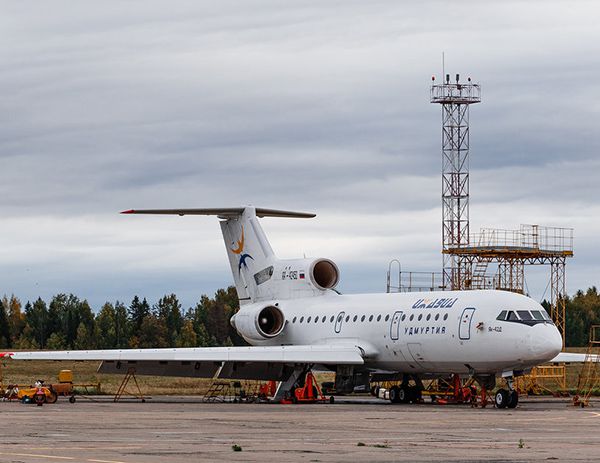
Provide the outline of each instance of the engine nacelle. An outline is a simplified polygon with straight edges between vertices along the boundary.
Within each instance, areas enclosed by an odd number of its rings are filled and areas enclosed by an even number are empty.
[[[244,307],[231,319],[231,323],[241,336],[247,340],[258,341],[268,340],[277,336],[282,332],[285,326],[285,317],[281,309],[275,305],[257,303]]]
[[[319,258],[310,263],[309,274],[311,281],[315,287],[322,290],[335,288],[339,281],[339,270],[336,264],[331,260],[323,258]]]
[[[314,289],[319,292],[333,289],[339,283],[340,273],[338,267],[333,261],[323,258],[315,259],[296,259],[278,260],[274,270],[274,279],[294,291],[296,297],[303,288],[309,292],[305,295],[314,295]]]

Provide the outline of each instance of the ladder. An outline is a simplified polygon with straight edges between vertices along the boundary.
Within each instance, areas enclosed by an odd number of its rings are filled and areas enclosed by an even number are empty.
[[[485,289],[486,286],[485,281],[486,272],[489,264],[488,260],[483,260],[477,260],[474,268],[472,272],[472,289]]]
[[[228,381],[222,381],[214,380],[211,385],[209,389],[203,398],[203,402],[207,403],[212,402],[226,402],[228,397],[230,397],[231,383]]]
[[[592,394],[600,385],[600,325],[592,325],[590,329],[590,339],[585,358],[578,380],[577,388],[577,392],[573,399],[574,405],[584,407],[589,406],[589,401]]]

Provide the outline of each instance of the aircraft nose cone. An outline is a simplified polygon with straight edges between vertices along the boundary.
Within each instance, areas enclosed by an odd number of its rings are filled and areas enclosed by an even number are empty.
[[[531,338],[531,351],[533,356],[537,359],[548,361],[555,357],[562,349],[562,338],[558,330],[554,325],[546,324],[538,324],[533,327],[533,332]]]

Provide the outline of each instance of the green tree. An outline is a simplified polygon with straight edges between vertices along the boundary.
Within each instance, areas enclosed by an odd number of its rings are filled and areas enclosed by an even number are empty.
[[[158,317],[153,314],[149,314],[144,319],[138,334],[139,338],[138,348],[160,348],[169,347],[167,338],[168,334],[166,326]]]
[[[589,342],[589,332],[592,325],[600,324],[600,297],[596,287],[591,287],[585,292],[580,290],[571,298],[566,298],[566,308],[565,333],[567,346],[587,346]]]
[[[127,309],[125,305],[118,301],[115,304],[115,336],[116,340],[115,345],[116,348],[125,348],[128,346],[130,329],[130,324],[127,315]]]
[[[8,315],[5,308],[3,301],[0,301],[0,348],[7,348],[11,347],[12,343],[11,344],[10,328],[8,319]]]
[[[19,299],[13,295],[9,299],[5,295],[2,302],[6,310],[7,310],[10,333],[10,342],[13,343],[19,339],[25,326],[25,317],[21,309],[22,305]]]
[[[170,295],[166,295],[158,301],[158,302],[155,306],[155,311],[159,320],[166,328],[167,334],[166,338],[169,347],[175,347],[183,322],[183,318],[181,312],[181,306],[175,294]]]
[[[66,347],[66,341],[64,335],[60,333],[52,333],[48,339],[46,347],[51,350],[64,350]]]
[[[177,340],[177,347],[197,347],[197,337],[191,320],[185,320],[184,322]]]
[[[115,310],[112,304],[108,302],[106,302],[101,309],[96,318],[96,324],[98,336],[97,336],[96,340],[98,348],[105,349],[115,348],[117,343],[116,338],[116,330],[115,321],[116,315]]]
[[[86,324],[82,321],[78,326],[76,333],[76,336],[73,347],[76,349],[81,350],[86,349],[95,348],[95,344],[91,338],[91,335]]]
[[[34,350],[39,349],[39,346],[35,340],[32,328],[26,323],[22,333],[19,339],[14,345],[16,349],[23,350]]]
[[[150,313],[150,307],[145,298],[141,302],[137,294],[133,299],[129,307],[128,313],[131,325],[132,335],[137,335],[141,328],[143,321]]]
[[[40,348],[44,348],[46,344],[47,339],[50,334],[48,330],[48,317],[49,319],[48,309],[45,302],[40,297],[32,305],[28,302],[25,307],[25,319],[26,323],[31,329],[31,337]]]

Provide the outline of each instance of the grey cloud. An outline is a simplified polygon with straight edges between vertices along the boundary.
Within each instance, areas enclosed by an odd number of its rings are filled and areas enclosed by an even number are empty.
[[[598,8],[594,2],[505,2],[497,6],[467,0],[458,8],[445,2],[294,2],[178,2],[168,7],[158,1],[88,4],[61,1],[44,4],[25,1],[7,6],[0,22],[4,46],[0,51],[0,84],[3,89],[0,116],[0,202],[4,226],[0,231],[0,292],[18,292],[25,298],[36,298],[36,288],[15,266],[31,269],[46,293],[68,287],[99,304],[105,299],[128,299],[133,292],[174,290],[193,303],[193,295],[213,290],[230,282],[216,227],[205,221],[130,221],[115,214],[129,207],[181,207],[247,204],[318,211],[318,220],[300,225],[273,225],[273,238],[290,254],[295,245],[320,253],[332,250],[345,270],[344,291],[377,290],[389,258],[401,256],[407,267],[439,269],[440,108],[427,102],[431,74],[441,77],[440,54],[446,52],[446,71],[471,76],[483,86],[483,102],[471,109],[473,224],[509,227],[540,219],[559,224],[574,222],[586,253],[582,267],[598,254],[587,244],[598,224],[587,212],[596,205],[599,106],[594,99],[600,67],[594,57],[599,35],[595,19]],[[578,268],[579,257],[573,263],[572,289],[592,283]],[[341,239],[345,247],[319,245],[322,236],[329,244]],[[114,268],[122,268],[121,279],[114,278]]]

